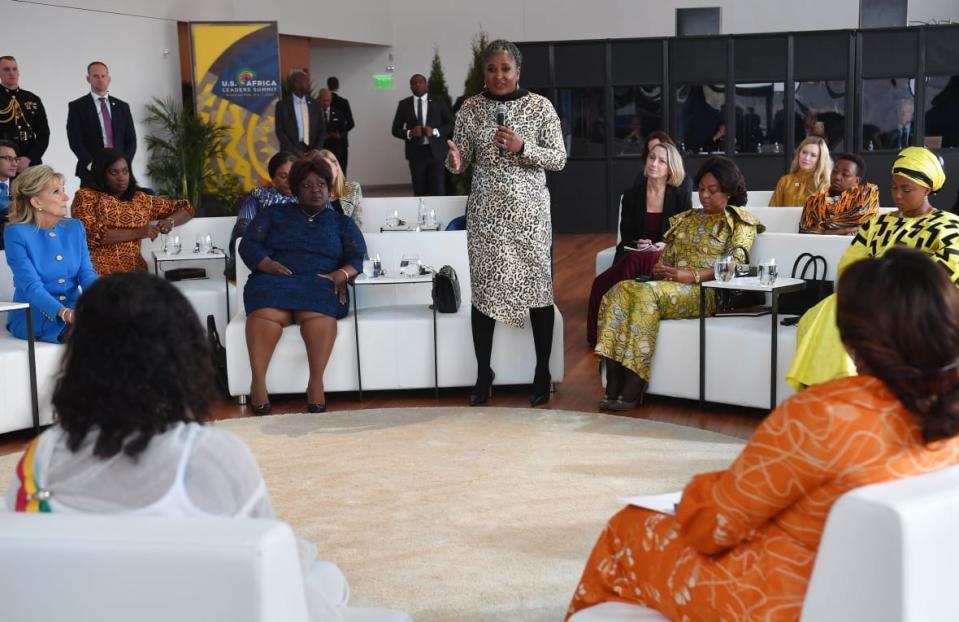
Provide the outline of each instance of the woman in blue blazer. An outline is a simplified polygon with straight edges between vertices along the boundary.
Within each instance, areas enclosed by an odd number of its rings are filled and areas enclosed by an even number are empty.
[[[39,340],[54,343],[62,342],[67,328],[73,321],[73,310],[82,288],[88,288],[98,277],[90,260],[84,227],[80,221],[66,218],[68,197],[64,188],[64,177],[45,164],[29,168],[16,178],[12,187],[13,200],[9,210],[9,223],[4,231],[6,258],[13,274],[15,302],[30,302],[33,319],[34,337]],[[27,320],[24,310],[8,313],[7,329],[18,338],[27,339]]]

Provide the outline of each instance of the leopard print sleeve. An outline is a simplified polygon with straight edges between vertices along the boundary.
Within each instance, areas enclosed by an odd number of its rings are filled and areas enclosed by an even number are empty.
[[[556,112],[550,101],[545,98],[531,94],[537,98],[535,110],[540,119],[539,129],[535,139],[525,139],[524,148],[518,159],[524,165],[542,168],[551,171],[558,171],[564,168],[566,161],[566,153],[562,133],[560,121]]]

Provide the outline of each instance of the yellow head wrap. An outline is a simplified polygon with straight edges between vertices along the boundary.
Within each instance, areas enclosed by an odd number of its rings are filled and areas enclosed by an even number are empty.
[[[919,184],[936,192],[942,188],[946,180],[943,168],[938,156],[928,149],[922,147],[910,146],[900,151],[893,165],[892,171],[893,175],[902,175]]]

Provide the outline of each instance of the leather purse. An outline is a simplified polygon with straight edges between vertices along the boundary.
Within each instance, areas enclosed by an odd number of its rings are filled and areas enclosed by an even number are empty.
[[[200,279],[207,278],[206,270],[202,268],[180,268],[178,269],[168,270],[164,272],[165,279],[172,282],[191,279]]]
[[[461,293],[459,280],[455,271],[450,265],[444,265],[439,271],[434,274],[432,285],[432,297],[433,303],[432,308],[441,313],[457,313],[461,302]]]
[[[803,279],[806,284],[804,290],[782,294],[779,298],[779,314],[801,315],[834,292],[835,285],[834,281],[825,279],[828,265],[826,260],[823,256],[805,252],[798,256],[793,266],[791,276]],[[811,279],[809,273],[810,267],[812,270]],[[819,269],[821,265],[821,275]]]

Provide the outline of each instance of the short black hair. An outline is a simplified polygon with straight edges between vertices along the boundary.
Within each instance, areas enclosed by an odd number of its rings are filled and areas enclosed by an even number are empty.
[[[339,82],[338,78],[334,76],[330,76],[327,80],[327,87],[332,90],[339,89]]]
[[[280,151],[273,156],[272,156],[268,163],[268,173],[271,179],[273,178],[280,167],[288,162],[295,162],[298,158],[297,154],[287,151]]]
[[[0,147],[6,147],[12,149],[15,153],[19,155],[19,145],[14,141],[6,139],[0,139]]]
[[[333,186],[333,176],[332,169],[322,156],[318,155],[312,158],[302,158],[296,161],[291,168],[289,179],[290,187],[293,195],[298,195],[300,186],[303,182],[308,174],[315,173],[325,180],[328,188],[332,190]]]
[[[864,159],[857,154],[849,153],[842,153],[835,157],[834,163],[837,163],[841,160],[846,160],[855,164],[857,168],[857,175],[865,182],[866,168],[866,164]]]
[[[75,452],[89,433],[96,434],[93,453],[100,458],[109,458],[121,452],[133,458],[146,449],[152,438],[180,422],[204,421],[209,418],[213,395],[214,375],[206,335],[192,306],[178,289],[163,279],[146,273],[117,273],[99,279],[81,295],[75,310],[75,323],[69,336],[52,400],[59,425],[67,432],[67,447]]]
[[[100,61],[94,61],[90,63],[89,63],[87,67],[87,73],[89,74],[91,68],[95,65],[102,65],[109,73],[109,67],[104,62]]]
[[[721,191],[729,195],[728,205],[743,207],[747,204],[747,190],[745,180],[738,166],[731,159],[721,156],[711,156],[704,161],[693,179],[697,187],[701,180],[707,173],[713,175],[719,183]]]
[[[123,159],[130,168],[130,163],[126,155],[122,152],[113,148],[105,148],[98,152],[94,158],[90,170],[93,181],[93,189],[109,194],[105,181],[106,175],[106,170],[115,163]],[[139,189],[131,166],[129,184],[126,191],[118,198],[124,201],[130,200]]]

